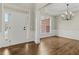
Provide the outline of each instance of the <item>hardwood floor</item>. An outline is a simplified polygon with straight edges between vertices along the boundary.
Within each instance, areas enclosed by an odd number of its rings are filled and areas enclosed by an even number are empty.
[[[8,47],[4,48],[0,48],[0,55],[7,55],[5,54],[10,55],[79,55],[79,41],[77,40],[70,39],[59,37],[50,37],[46,38],[42,38],[41,40],[41,43],[37,45],[33,42],[20,44],[18,45]]]

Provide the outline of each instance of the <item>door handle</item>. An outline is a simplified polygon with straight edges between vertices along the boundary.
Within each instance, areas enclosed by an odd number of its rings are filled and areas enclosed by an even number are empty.
[[[26,30],[26,27],[24,27],[24,30]]]

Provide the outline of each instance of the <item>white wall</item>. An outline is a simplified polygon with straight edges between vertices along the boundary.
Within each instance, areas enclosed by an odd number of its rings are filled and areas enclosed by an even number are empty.
[[[36,9],[40,9],[41,8],[47,4],[49,3],[36,3]]]
[[[79,41],[79,12],[75,12],[77,13],[74,13],[74,18],[73,16],[72,20],[66,21],[68,20],[64,20],[60,17],[57,17],[56,21],[57,19],[57,35],[63,37],[65,37],[73,39],[78,39]]]

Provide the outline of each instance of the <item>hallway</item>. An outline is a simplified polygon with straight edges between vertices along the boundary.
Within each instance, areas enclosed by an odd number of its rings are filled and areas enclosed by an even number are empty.
[[[0,48],[0,55],[4,55],[2,54],[6,55],[10,55],[8,54],[13,55],[79,55],[79,41],[72,39],[65,38],[61,37],[46,37],[48,38],[43,38],[41,39],[41,43],[37,45],[33,42],[20,44],[17,45],[4,48]]]

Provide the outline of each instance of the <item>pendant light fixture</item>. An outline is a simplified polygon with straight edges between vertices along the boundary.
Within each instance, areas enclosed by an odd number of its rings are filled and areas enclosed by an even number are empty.
[[[70,10],[69,8],[69,4],[66,4],[66,12],[60,16],[64,17],[63,18],[63,19],[68,20],[72,20],[73,14]]]

